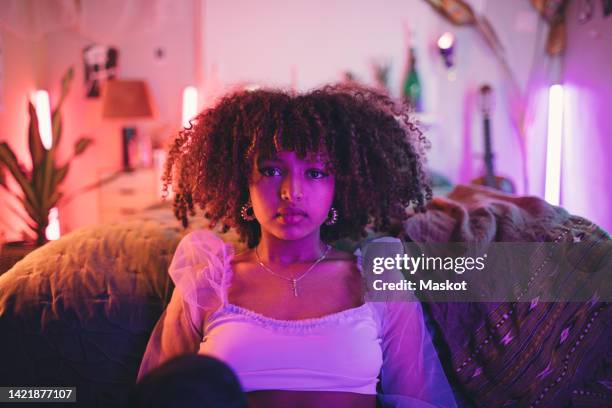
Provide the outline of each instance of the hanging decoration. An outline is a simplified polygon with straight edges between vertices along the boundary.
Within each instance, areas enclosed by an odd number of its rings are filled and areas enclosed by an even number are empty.
[[[472,25],[476,22],[476,17],[470,5],[461,0],[426,0],[438,13],[455,25]]]
[[[546,47],[547,53],[552,56],[561,55],[564,51],[567,43],[565,18],[567,7],[569,0],[531,0],[531,2],[540,15],[550,26]],[[592,7],[588,17],[590,20],[592,13]]]
[[[119,54],[117,49],[113,47],[109,47],[96,44],[91,44],[83,49],[84,74],[84,78],[86,90],[86,96],[89,98],[96,98],[100,96],[100,91],[103,81],[115,78],[117,73],[118,57]]]

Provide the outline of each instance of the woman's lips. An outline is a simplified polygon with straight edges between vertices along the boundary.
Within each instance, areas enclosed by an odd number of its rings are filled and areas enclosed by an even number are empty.
[[[292,211],[287,211],[279,212],[277,217],[281,223],[288,224],[295,224],[301,222],[306,216],[307,215],[303,212],[290,210]]]

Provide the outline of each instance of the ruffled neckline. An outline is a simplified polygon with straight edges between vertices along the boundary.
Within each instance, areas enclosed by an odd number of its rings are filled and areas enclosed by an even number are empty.
[[[371,319],[375,320],[369,304],[367,302],[362,305],[319,317],[302,319],[288,320],[273,318],[243,307],[230,303],[220,306],[217,310],[210,318],[208,326],[215,325],[215,322],[225,316],[237,316],[265,328],[275,330],[281,330],[285,332],[290,332],[305,333],[323,327],[354,321],[358,319]]]
[[[231,303],[227,297],[227,290],[231,284],[234,273],[231,264],[231,262],[235,255],[235,249],[233,245],[229,243],[224,243],[225,248],[224,261],[224,271],[222,281],[223,301],[219,309],[211,317],[211,321],[227,312],[244,316],[260,323],[266,327],[293,328],[303,328],[316,327],[327,324],[351,320],[362,315],[370,309],[367,301],[361,305],[318,317],[292,320],[272,318],[255,311]],[[362,255],[359,249],[354,252],[356,259],[356,265],[362,274],[361,262]]]
[[[364,310],[370,309],[367,302],[355,307],[346,309],[319,317],[289,320],[272,318],[251,310],[228,302],[224,307],[228,311],[246,316],[265,323],[273,324],[279,326],[306,326],[314,324],[320,324],[330,322],[334,322],[351,318],[362,314]]]

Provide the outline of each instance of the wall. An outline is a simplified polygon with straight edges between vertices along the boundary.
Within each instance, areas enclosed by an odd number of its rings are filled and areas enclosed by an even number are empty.
[[[31,162],[27,150],[27,128],[28,124],[27,103],[27,95],[36,89],[37,70],[39,66],[37,57],[40,45],[39,41],[24,39],[8,31],[2,30],[0,34],[2,38],[2,49],[3,79],[2,99],[4,104],[0,108],[0,140],[8,142],[26,166],[30,166]],[[0,196],[0,235],[5,233],[6,239],[16,240],[21,238],[22,221],[21,217],[25,215],[18,200],[1,191]],[[7,175],[7,181],[13,190],[16,186],[11,177]]]
[[[249,82],[296,88],[305,90],[327,82],[340,80],[343,71],[350,70],[362,81],[373,84],[371,64],[375,59],[392,63],[391,82],[395,95],[399,93],[405,67],[407,43],[405,26],[413,33],[412,43],[416,48],[420,73],[425,91],[424,102],[431,126],[427,134],[433,144],[429,165],[456,182],[467,182],[482,172],[482,151],[481,116],[478,109],[476,94],[480,84],[490,83],[496,92],[496,103],[493,115],[493,132],[498,156],[496,165],[500,173],[513,176],[519,183],[522,179],[517,139],[511,128],[508,112],[505,79],[487,46],[473,28],[451,26],[423,1],[388,1],[384,3],[348,0],[331,2],[317,1],[290,3],[279,0],[253,1],[205,1],[203,38],[204,46],[203,64],[206,80],[202,87],[210,102],[216,94],[239,82]],[[506,49],[508,58],[521,86],[527,82],[536,44],[537,17],[528,2],[473,1],[474,9],[490,18]],[[446,31],[452,31],[457,37],[455,81],[449,79],[435,44],[438,36]]]
[[[579,2],[572,2],[567,22],[568,40],[564,70],[564,83],[566,88],[565,145],[564,167],[561,205],[573,213],[585,215],[608,231],[612,231],[612,167],[610,163],[612,156],[612,117],[610,107],[612,99],[612,15],[604,19],[600,2],[594,2],[594,15],[592,20],[584,25],[578,22]]]

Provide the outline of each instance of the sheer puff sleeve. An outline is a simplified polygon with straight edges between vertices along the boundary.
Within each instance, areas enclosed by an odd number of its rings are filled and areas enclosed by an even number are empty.
[[[387,294],[385,301],[376,301],[372,302],[379,316],[383,362],[380,375],[381,392],[377,394],[378,403],[384,408],[409,408],[452,407],[457,406],[451,389],[441,365],[424,321],[421,304],[411,291],[405,291],[401,295]],[[405,252],[400,239],[388,237],[380,237],[371,242],[386,244],[376,249],[379,256],[392,257]],[[394,275],[390,281],[399,281],[404,278],[400,270],[393,270],[386,272]]]
[[[416,301],[409,301],[387,302],[383,304],[382,333],[383,365],[381,371],[381,382],[382,394],[378,394],[378,399],[383,407],[390,407],[403,408],[456,407],[454,397],[424,323],[420,302]]]
[[[226,302],[226,291],[231,271],[229,265],[233,252],[232,246],[225,243],[211,231],[199,230],[186,235],[178,245],[169,268],[169,274],[175,284],[175,288],[170,301],[154,328],[146,348],[139,370],[137,381],[150,371],[176,355],[188,353],[197,353],[204,331],[205,322],[208,316]]]

